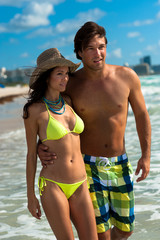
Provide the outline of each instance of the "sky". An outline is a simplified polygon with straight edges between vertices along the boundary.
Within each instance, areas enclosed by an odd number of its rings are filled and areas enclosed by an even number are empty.
[[[135,65],[140,63],[140,58],[150,55],[152,65],[160,64],[160,0],[0,0],[0,69],[4,67],[9,70],[20,68],[34,67],[36,64],[36,59],[40,53],[49,48],[56,47],[67,58],[77,63],[78,61],[74,53],[74,36],[80,27],[87,21],[94,21],[105,28],[108,41],[106,63],[118,65],[125,65],[123,64]]]

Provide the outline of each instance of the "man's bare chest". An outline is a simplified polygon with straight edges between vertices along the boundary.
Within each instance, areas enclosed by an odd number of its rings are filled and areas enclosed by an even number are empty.
[[[104,85],[100,87],[98,87],[90,86],[82,88],[77,91],[75,91],[72,97],[73,104],[76,110],[79,112],[86,110],[91,111],[95,111],[99,109],[104,109],[109,111],[112,110],[121,109],[128,104],[128,97],[129,93],[128,89],[124,87],[120,87],[116,85],[113,86],[109,85]]]

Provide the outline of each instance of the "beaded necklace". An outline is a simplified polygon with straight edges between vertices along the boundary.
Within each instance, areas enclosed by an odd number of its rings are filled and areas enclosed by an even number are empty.
[[[48,107],[53,113],[61,115],[62,114],[65,112],[65,104],[64,99],[60,96],[62,95],[59,95],[59,99],[55,101],[51,101],[47,99],[44,97],[42,99],[46,104]],[[58,106],[61,102],[62,103],[62,107]]]

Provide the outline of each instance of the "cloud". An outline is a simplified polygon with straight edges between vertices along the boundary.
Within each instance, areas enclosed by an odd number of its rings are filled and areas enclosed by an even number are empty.
[[[12,18],[8,24],[1,24],[0,27],[0,32],[20,32],[36,27],[41,26],[45,26],[50,24],[48,17],[52,14],[54,14],[53,8],[52,4],[48,3],[42,3],[32,2],[24,9],[22,14],[16,14],[13,19]]]
[[[140,36],[140,33],[138,32],[129,32],[127,35],[128,38],[134,38]]]
[[[19,43],[19,40],[14,38],[10,38],[9,41],[11,44],[15,44]]]
[[[156,21],[153,19],[149,19],[141,21],[137,20],[131,23],[126,23],[118,25],[121,27],[138,27],[146,25],[150,25],[154,23]]]
[[[143,20],[142,21],[138,20],[135,20],[134,22],[128,23],[123,23],[118,25],[121,27],[139,27],[149,25],[151,25],[160,20],[160,10],[155,17],[156,18]],[[160,0],[159,0],[159,4],[160,4]]]
[[[160,40],[158,40],[155,44],[149,45],[145,48],[145,52],[146,51],[150,52],[150,54],[159,55],[160,44]]]
[[[137,51],[137,52],[131,54],[131,56],[138,56],[139,57],[143,55],[141,51]]]
[[[110,55],[111,56],[113,56],[117,58],[122,58],[122,55],[121,48],[116,48],[118,49],[113,50]]]
[[[29,4],[33,1],[29,0],[14,0],[16,1],[10,0],[0,0],[0,6],[9,6],[16,7],[20,7],[26,4]],[[52,3],[50,4],[56,5],[61,3],[67,0],[47,0],[47,3]],[[36,2],[40,3],[44,3],[44,0],[39,0]]]
[[[158,0],[157,5],[160,5],[160,0]]]
[[[0,34],[2,32],[6,32],[6,27],[1,24],[0,25]]]
[[[9,0],[0,0],[0,6],[11,6],[18,7],[23,6],[21,5],[25,2],[28,2],[28,0],[24,1],[25,0],[15,0],[17,1]]]
[[[40,46],[39,45],[39,49],[46,49],[51,47],[56,46],[57,48],[64,47],[72,43],[73,43],[74,35],[75,34],[72,34],[70,35],[66,37],[67,36],[59,37],[57,39],[57,37],[51,41],[49,41],[44,44]]]
[[[25,52],[21,54],[22,59],[23,58],[26,58],[30,55],[26,52]]]
[[[156,44],[152,45],[148,45],[146,48],[147,52],[148,51],[154,52],[157,48]]]
[[[77,2],[84,3],[89,3],[93,1],[94,0],[76,0]]]
[[[76,30],[81,26],[87,21],[96,21],[103,17],[103,16],[107,14],[103,11],[97,8],[93,9],[92,9],[87,12],[82,12],[76,15],[77,16],[73,19],[69,19],[65,20],[58,24],[57,24],[56,28],[57,32],[61,33],[70,32]]]
[[[52,27],[47,27],[45,28],[40,28],[33,32],[27,35],[27,38],[31,38],[38,37],[38,36],[43,37],[54,36],[55,34],[55,29]]]
[[[144,42],[144,38],[142,37],[141,37],[137,40],[140,42]]]
[[[73,32],[78,29],[87,21],[96,21],[103,17],[107,13],[97,8],[94,9],[91,9],[86,12],[81,12],[78,14],[72,19],[68,19],[64,20],[56,25],[55,27],[41,28],[31,33],[26,37],[31,38],[39,36],[47,37],[48,36],[55,36],[56,34],[60,34]]]
[[[156,16],[156,17],[159,21],[160,17],[160,11],[159,11]]]

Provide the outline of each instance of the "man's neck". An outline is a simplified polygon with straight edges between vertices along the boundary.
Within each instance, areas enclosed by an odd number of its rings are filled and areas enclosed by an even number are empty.
[[[83,72],[81,72],[85,77],[86,79],[90,79],[92,82],[92,80],[94,81],[96,80],[97,82],[97,78],[99,80],[106,78],[106,77],[109,73],[108,65],[106,63],[104,67],[104,68],[98,70],[97,68],[96,70],[85,67],[84,67],[80,70]]]

